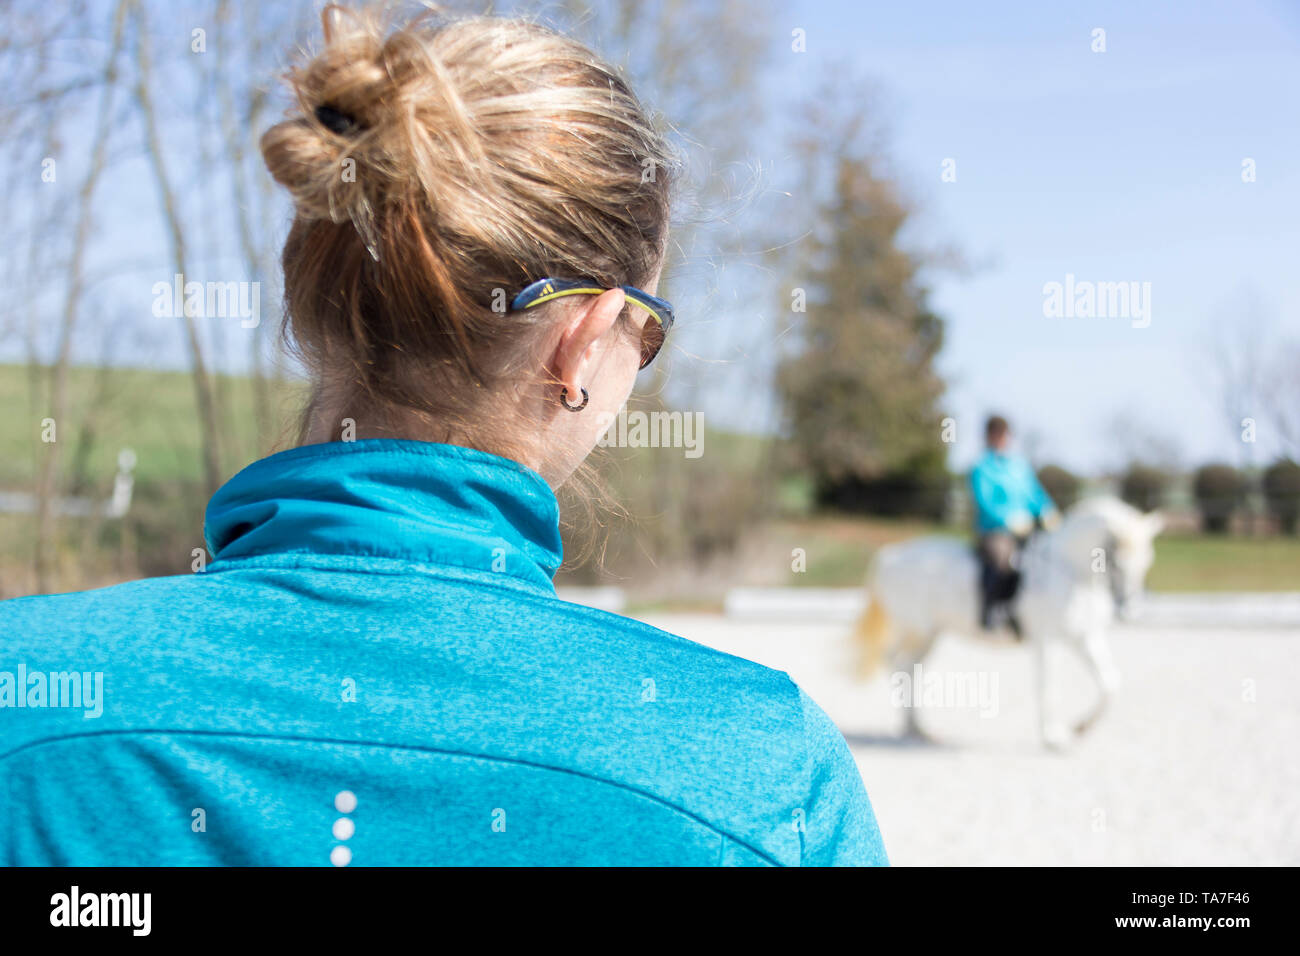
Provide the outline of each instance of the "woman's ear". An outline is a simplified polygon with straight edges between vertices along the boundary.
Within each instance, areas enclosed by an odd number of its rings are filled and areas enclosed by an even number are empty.
[[[573,396],[579,395],[591,373],[597,342],[608,333],[615,323],[625,304],[625,294],[622,289],[613,289],[585,302],[572,316],[561,335],[551,361],[551,369],[556,380]]]

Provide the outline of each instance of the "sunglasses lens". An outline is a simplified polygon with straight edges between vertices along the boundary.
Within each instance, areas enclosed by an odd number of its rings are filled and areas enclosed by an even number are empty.
[[[653,318],[648,318],[642,330],[641,339],[641,361],[640,368],[644,369],[654,360],[664,344],[665,336],[663,328],[659,322]]]

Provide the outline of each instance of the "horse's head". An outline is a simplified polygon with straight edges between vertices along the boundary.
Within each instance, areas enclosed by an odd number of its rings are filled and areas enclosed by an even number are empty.
[[[1119,617],[1127,617],[1144,588],[1145,578],[1154,560],[1154,539],[1164,527],[1164,519],[1158,512],[1144,513],[1113,497],[1086,498],[1072,508],[1062,525],[1061,532],[1076,566],[1086,567],[1089,573],[1104,575]]]

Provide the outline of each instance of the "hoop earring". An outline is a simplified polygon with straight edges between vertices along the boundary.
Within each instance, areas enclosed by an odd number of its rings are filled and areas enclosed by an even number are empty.
[[[572,405],[566,400],[567,392],[567,388],[562,387],[560,399],[561,403],[565,409],[571,412],[579,412],[587,406],[589,399],[589,394],[586,388],[580,388],[582,396],[582,402],[578,405]]]

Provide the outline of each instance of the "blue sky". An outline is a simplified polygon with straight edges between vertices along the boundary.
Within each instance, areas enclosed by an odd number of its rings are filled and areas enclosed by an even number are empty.
[[[852,63],[853,81],[873,80],[882,92],[895,169],[922,209],[915,234],[921,242],[952,242],[980,267],[969,277],[936,275],[933,302],[950,323],[943,360],[960,436],[954,465],[975,454],[979,420],[988,408],[1002,409],[1037,437],[1040,454],[1091,470],[1109,462],[1118,437],[1111,426],[1118,415],[1172,439],[1190,462],[1217,457],[1239,462],[1242,450],[1206,376],[1217,334],[1300,337],[1300,7],[1280,3],[809,3],[788,4],[784,21],[807,32],[807,54],[791,55],[775,77],[775,89],[798,90],[812,83],[823,59]],[[1081,280],[1151,282],[1151,324],[1143,329],[1122,318],[1045,318],[1042,286],[1071,273]],[[1257,181],[1242,183],[1242,159],[1256,160]],[[941,182],[941,162],[956,160],[957,182]],[[1105,29],[1106,52],[1092,53],[1092,30]],[[1261,436],[1258,454],[1268,456],[1267,436]]]

